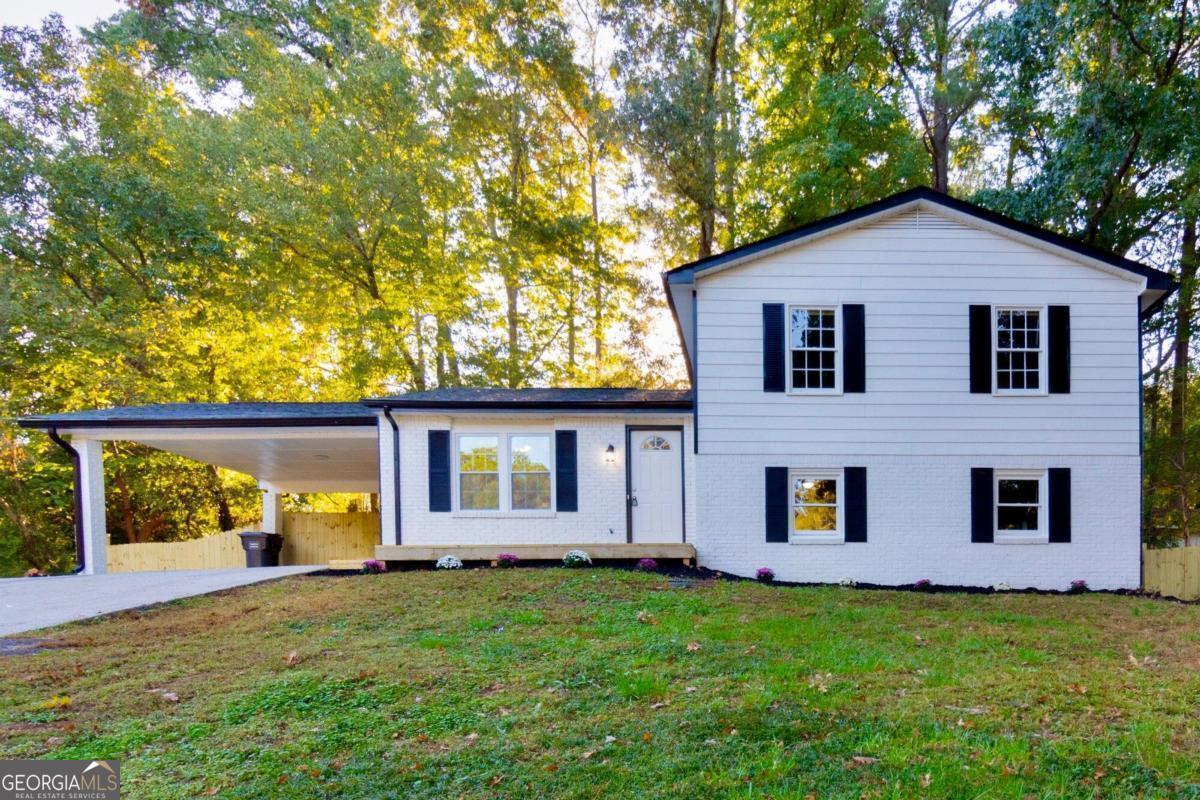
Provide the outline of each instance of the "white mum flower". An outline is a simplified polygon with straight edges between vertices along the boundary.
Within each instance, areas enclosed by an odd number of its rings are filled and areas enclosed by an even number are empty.
[[[439,558],[436,563],[435,568],[440,570],[455,569],[463,569],[463,562],[458,558],[452,555],[447,555]]]
[[[563,558],[563,565],[570,567],[575,567],[589,565],[593,562],[588,553],[582,550],[575,549],[567,552]]]

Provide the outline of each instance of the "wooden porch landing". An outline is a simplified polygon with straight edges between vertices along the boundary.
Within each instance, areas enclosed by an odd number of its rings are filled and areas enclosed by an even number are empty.
[[[585,550],[594,560],[629,560],[645,558],[666,559],[679,559],[690,565],[696,557],[694,545],[688,543],[585,543],[581,544],[461,545],[379,545],[375,546],[375,558],[384,561],[402,562],[423,561],[432,562],[445,555],[453,555],[464,561],[495,561],[499,553],[511,553],[524,560],[560,560],[571,549]],[[331,560],[330,569],[359,569],[362,560]]]

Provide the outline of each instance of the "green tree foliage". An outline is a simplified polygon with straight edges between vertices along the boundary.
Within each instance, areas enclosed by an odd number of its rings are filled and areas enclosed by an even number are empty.
[[[1194,328],[1200,185],[1198,30],[1195,0],[1034,0],[1010,5],[963,0],[805,0],[563,1],[559,0],[327,0],[145,0],[77,37],[52,16],[40,28],[0,30],[0,452],[0,570],[69,566],[70,464],[45,436],[16,430],[14,417],[76,408],[177,401],[338,399],[447,385],[660,385],[681,380],[680,363],[653,331],[663,312],[655,274],[662,269],[925,182],[1104,248],[1144,258],[1181,276],[1182,290],[1146,333],[1146,529],[1156,542],[1200,534]],[[254,519],[258,505],[250,478],[119,442],[106,459],[113,540],[146,541],[190,536]]]
[[[750,239],[861,205],[910,186],[926,184],[928,171],[920,142],[907,120],[904,93],[891,71],[889,54],[870,27],[876,9],[873,2],[834,2],[815,0],[799,4],[780,0],[755,0],[748,6],[747,47],[758,57],[756,75],[747,92],[757,121],[743,206],[743,230]]]

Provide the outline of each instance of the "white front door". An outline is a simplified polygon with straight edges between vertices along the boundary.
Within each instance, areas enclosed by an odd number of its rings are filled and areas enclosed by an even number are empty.
[[[630,496],[633,543],[683,541],[682,449],[682,433],[678,430],[630,430]]]

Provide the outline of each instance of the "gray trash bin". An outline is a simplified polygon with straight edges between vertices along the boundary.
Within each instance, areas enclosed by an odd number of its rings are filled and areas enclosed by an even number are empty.
[[[246,555],[246,567],[270,567],[279,566],[279,555],[283,542],[282,535],[263,532],[241,532],[239,536]]]

